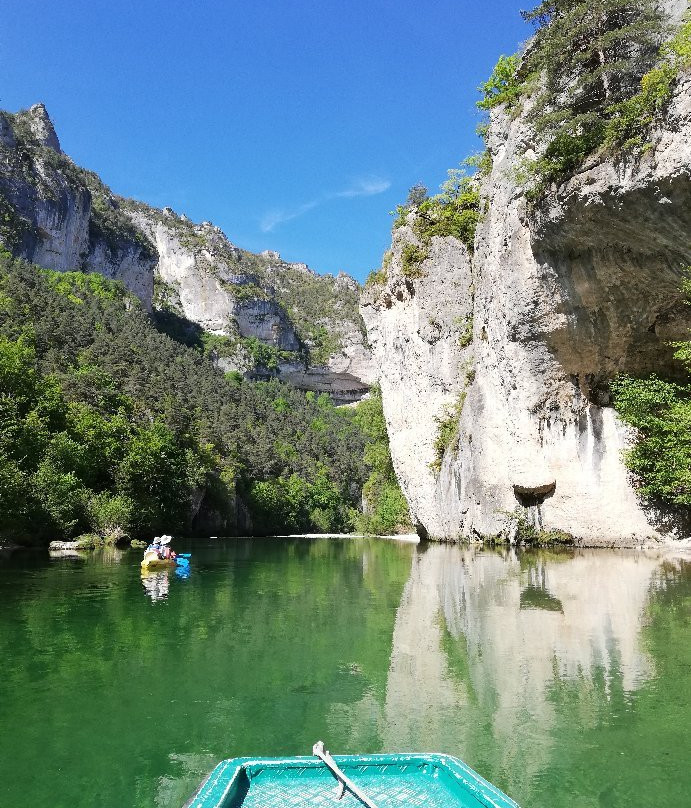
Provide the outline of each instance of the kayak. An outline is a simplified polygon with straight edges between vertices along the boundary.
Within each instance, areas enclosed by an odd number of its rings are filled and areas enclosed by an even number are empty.
[[[146,551],[141,562],[141,567],[154,569],[155,568],[174,567],[176,563],[175,559],[168,559],[160,558],[158,554],[154,551]]]
[[[191,799],[186,804],[185,808],[283,808],[288,805],[297,808],[320,808],[333,805],[342,808],[386,808],[414,806],[429,808],[519,808],[515,802],[457,758],[440,754],[337,755],[320,754],[316,745],[314,757],[268,758],[237,758],[225,760],[218,764]]]
[[[160,558],[158,554],[154,551],[146,551],[141,562],[142,569],[157,569],[177,567],[185,568],[189,568],[189,554],[185,555],[179,555],[171,559]]]

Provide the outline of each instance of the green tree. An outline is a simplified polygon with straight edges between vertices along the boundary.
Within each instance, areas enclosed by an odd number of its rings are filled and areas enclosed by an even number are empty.
[[[675,343],[677,349],[675,356],[686,369],[688,379],[683,383],[662,379],[655,375],[641,379],[624,376],[615,379],[611,385],[615,407],[621,417],[637,430],[637,440],[626,456],[626,464],[638,478],[640,494],[648,498],[679,506],[691,506],[691,340]],[[687,304],[691,305],[691,267],[684,271],[681,285]]]
[[[368,438],[364,453],[364,462],[371,472],[363,488],[364,513],[356,517],[356,527],[360,530],[377,534],[389,534],[412,528],[408,506],[398,484],[390,454],[388,434],[384,415],[381,391],[380,387],[373,387],[369,397],[358,404],[354,419]]]
[[[322,464],[318,464],[316,475],[309,488],[309,522],[320,532],[340,531],[345,529],[342,506],[343,496],[337,485],[329,478],[327,468]]]
[[[531,11],[523,12],[523,18],[537,25],[535,40],[526,52],[522,69],[526,72],[539,72],[545,84],[539,122],[544,128],[556,127],[568,121],[583,126],[588,121],[597,120],[601,112],[635,92],[643,75],[654,66],[663,36],[662,16],[653,0],[639,0],[635,3],[625,0],[544,0]]]
[[[33,519],[40,508],[33,495],[33,490],[30,479],[17,462],[0,451],[0,536],[7,538],[13,538],[22,537],[28,533]]]
[[[250,506],[259,532],[267,534],[278,532],[296,532],[308,524],[309,502],[309,484],[296,473],[289,476],[254,483],[250,490]]]
[[[489,79],[480,86],[479,91],[484,95],[477,105],[480,109],[488,111],[501,104],[513,105],[521,95],[522,87],[517,75],[519,63],[519,57],[515,55],[509,56],[501,55]]]
[[[91,496],[87,503],[86,508],[90,529],[108,543],[116,542],[125,537],[130,535],[133,527],[136,504],[131,498],[121,495],[115,495],[105,491]]]
[[[343,507],[343,494],[338,485],[328,477],[328,469],[322,464],[318,464],[313,479],[309,480],[296,474],[254,483],[251,488],[249,497],[256,530],[264,534],[302,531],[339,532],[347,528],[347,514]]]
[[[55,467],[50,460],[43,460],[32,477],[32,484],[37,499],[49,520],[48,529],[55,531],[58,538],[68,537],[81,530],[86,524],[85,510],[87,491],[81,482],[73,472],[64,472]]]
[[[188,461],[185,451],[164,424],[158,421],[149,426],[142,428],[132,438],[116,471],[117,490],[135,503],[134,523],[138,533],[172,531],[186,525],[191,491],[188,479]]]
[[[652,376],[646,379],[636,379],[625,377],[615,380],[612,385],[615,406],[620,415],[638,431],[638,439],[635,445],[626,455],[627,465],[639,479],[639,490],[643,496],[676,505],[691,506],[691,384],[681,385]]]
[[[668,97],[671,75],[653,77],[660,57],[660,46],[666,34],[661,13],[653,0],[632,3],[628,0],[544,0],[536,8],[523,14],[524,18],[534,23],[538,31],[523,56],[519,72],[524,78],[524,92],[533,92],[533,100],[529,115],[538,138],[545,144],[540,157],[527,165],[528,195],[533,201],[540,197],[550,183],[563,181],[592,153],[604,144],[620,146],[635,143],[642,148],[643,142],[631,136],[631,130],[643,131],[652,121],[650,103],[656,102],[658,113]],[[646,97],[643,106],[638,98],[643,81]]]
[[[406,208],[417,207],[428,198],[428,189],[422,182],[414,184],[409,190],[405,205]]]
[[[123,457],[124,451],[134,429],[123,412],[119,412],[114,415],[103,415],[90,405],[80,402],[71,402],[67,409],[67,431],[73,441],[83,448],[83,462],[79,470],[81,477],[90,487],[95,489],[108,488],[112,486],[117,465]]]

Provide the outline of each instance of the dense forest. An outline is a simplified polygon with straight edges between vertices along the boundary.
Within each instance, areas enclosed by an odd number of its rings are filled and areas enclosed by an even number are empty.
[[[200,531],[272,533],[304,530],[349,531],[357,521],[362,489],[372,470],[372,404],[359,413],[334,407],[328,396],[301,392],[278,382],[251,382],[234,373],[224,375],[199,351],[181,344],[157,329],[151,317],[121,285],[96,274],[51,272],[1,253],[0,258],[0,536],[13,540],[40,541],[89,534],[110,540],[149,536],[153,532],[193,533]],[[378,528],[395,530],[396,519],[376,520]]]

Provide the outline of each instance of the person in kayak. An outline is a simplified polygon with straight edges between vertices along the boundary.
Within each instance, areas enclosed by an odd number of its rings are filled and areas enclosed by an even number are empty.
[[[175,560],[176,555],[169,546],[169,542],[173,539],[169,536],[163,536],[161,537],[154,537],[150,545],[147,547],[145,552],[155,552],[160,560]]]
[[[157,535],[152,541],[146,549],[145,553],[148,552],[155,552],[159,558],[162,558],[162,550],[161,539]]]
[[[187,560],[188,556],[185,554],[178,560],[178,554],[171,549],[170,544],[173,536],[163,535],[155,537],[145,551],[142,566],[148,566],[153,565],[159,562],[171,562],[189,564]]]
[[[161,550],[160,548],[159,557],[166,560],[174,560],[176,557],[176,553],[171,549],[170,544],[172,540],[172,536],[164,535],[160,538]]]

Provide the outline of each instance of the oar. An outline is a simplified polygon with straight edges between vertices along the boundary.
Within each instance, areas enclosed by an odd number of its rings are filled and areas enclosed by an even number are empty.
[[[345,787],[368,808],[377,808],[374,802],[365,795],[344,773],[339,767],[329,752],[325,750],[324,745],[322,741],[318,741],[313,747],[313,754],[321,759],[339,781],[340,786],[339,800],[342,795]]]
[[[183,558],[189,558],[191,557],[191,553],[178,553],[177,552],[176,557]]]

